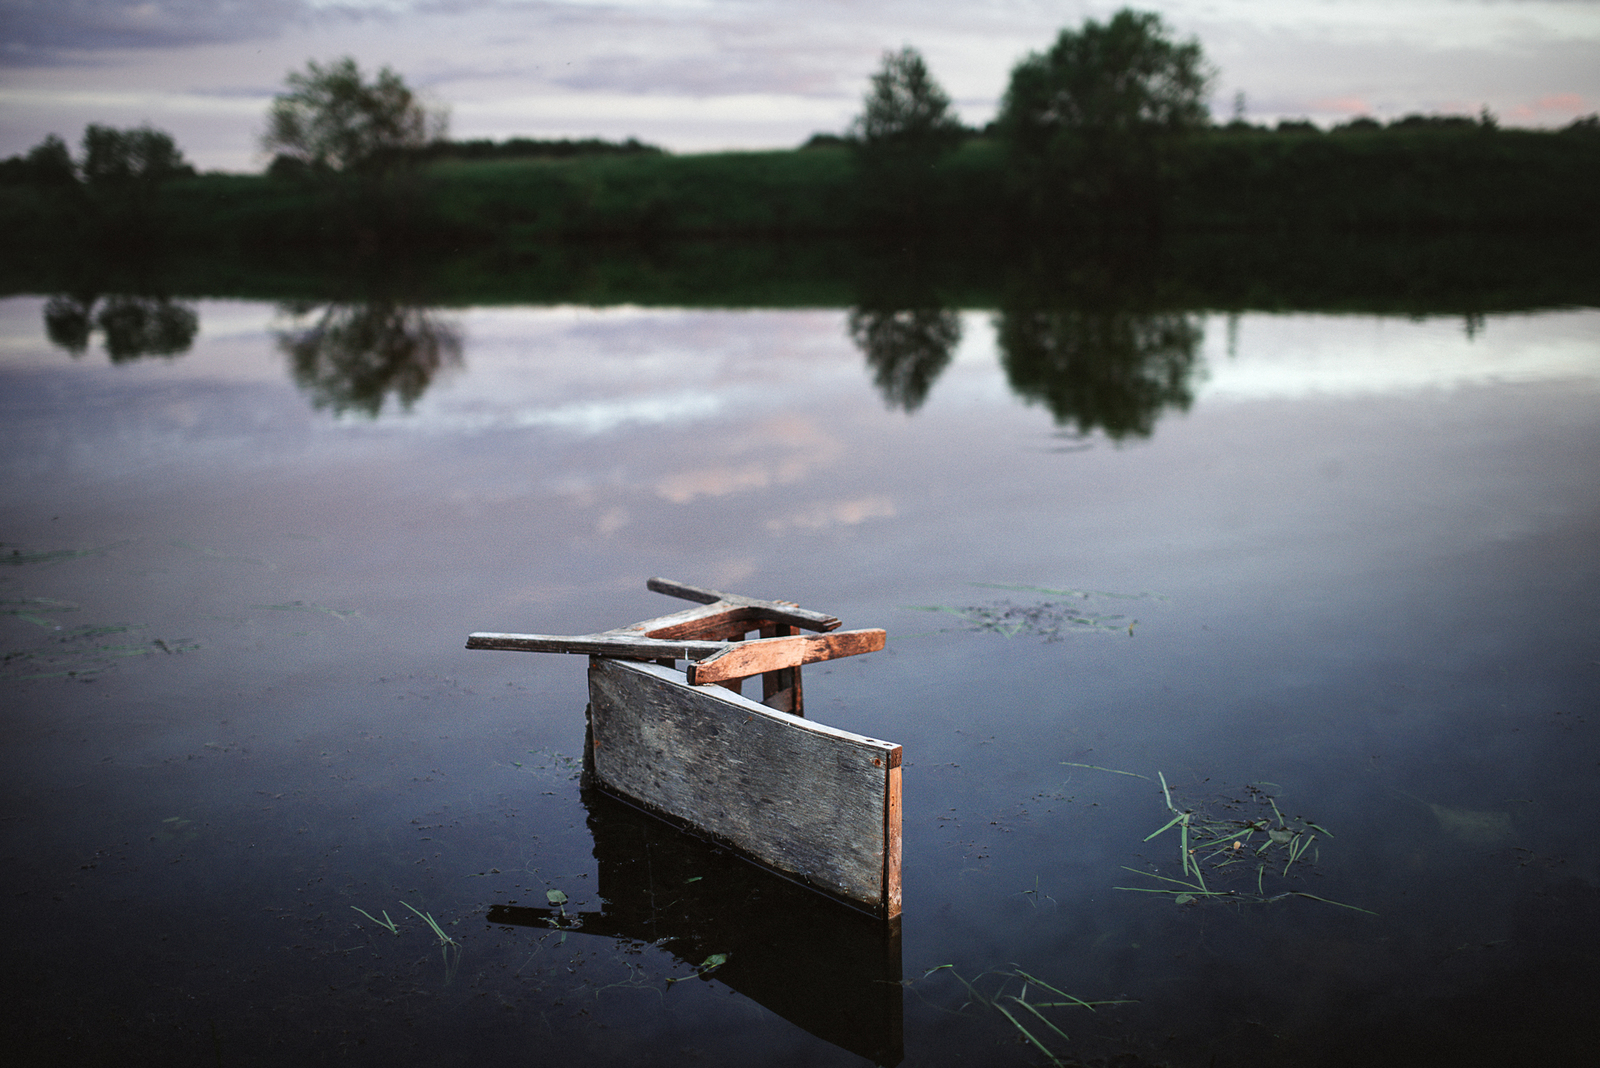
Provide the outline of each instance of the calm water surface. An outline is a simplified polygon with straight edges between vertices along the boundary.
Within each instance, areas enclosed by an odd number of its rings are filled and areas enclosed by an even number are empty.
[[[1060,416],[1072,383],[1013,389],[1004,324],[984,312],[945,318],[950,360],[909,403],[851,340],[865,334],[844,312],[503,308],[396,312],[408,365],[328,361],[306,344],[308,317],[260,303],[201,301],[185,352],[112,358],[99,331],[74,355],[46,336],[44,299],[0,300],[0,614],[9,1041],[32,1063],[1022,1064],[1080,1060],[1207,1065],[1529,1063],[1594,1049],[1600,921],[1600,627],[1600,311],[1576,310],[1474,320],[1268,315],[1178,317],[1192,356],[1132,433]],[[905,746],[905,910],[900,939],[579,790],[585,688],[581,659],[463,650],[469,630],[589,633],[679,608],[643,587],[650,575],[806,605],[891,634],[885,652],[807,669],[810,716]]]

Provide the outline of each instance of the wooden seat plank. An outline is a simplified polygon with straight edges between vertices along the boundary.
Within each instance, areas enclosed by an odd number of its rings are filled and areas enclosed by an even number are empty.
[[[688,680],[691,686],[741,678],[884,649],[887,633],[880,628],[816,635],[800,635],[766,638],[730,643],[726,649],[688,665]]]

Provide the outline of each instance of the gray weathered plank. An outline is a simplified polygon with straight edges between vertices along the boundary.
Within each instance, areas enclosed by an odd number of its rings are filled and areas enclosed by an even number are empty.
[[[792,624],[814,631],[832,631],[842,624],[836,617],[802,608],[790,603],[761,600],[690,585],[656,577],[647,580],[647,588],[660,593],[705,604],[718,602],[762,609],[762,614],[775,621]]]
[[[709,833],[776,870],[892,918],[899,913],[899,746],[815,723],[771,709],[715,686],[688,686],[680,673],[666,667],[595,657],[589,667],[593,772],[603,787]]]
[[[664,640],[632,635],[608,633],[573,636],[477,632],[469,635],[466,648],[475,649],[570,653],[654,659],[697,660],[725,650],[731,646],[726,641]]]
[[[704,637],[698,631],[743,619],[753,619],[759,615],[759,610],[748,607],[715,603],[700,606],[603,632],[610,634],[641,634],[651,637],[668,639]]]

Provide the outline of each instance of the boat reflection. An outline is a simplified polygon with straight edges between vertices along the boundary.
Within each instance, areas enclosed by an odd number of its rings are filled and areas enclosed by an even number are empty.
[[[580,912],[513,906],[492,906],[487,916],[488,923],[545,928],[655,944],[694,969],[717,953],[727,958],[711,977],[817,1037],[883,1066],[903,1060],[901,944],[898,923],[889,924],[801,887],[590,788],[583,793],[598,866],[598,892],[605,905],[600,911]]]

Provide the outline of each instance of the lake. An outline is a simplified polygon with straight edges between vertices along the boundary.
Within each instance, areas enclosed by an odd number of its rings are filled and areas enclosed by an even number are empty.
[[[443,308],[17,296],[0,300],[3,845],[10,901],[6,1032],[27,1063],[1030,1064],[1539,1064],[1595,1049],[1600,939],[1600,681],[1600,310],[1404,318],[1363,314],[498,306]],[[904,746],[904,915],[897,934],[581,788],[586,680],[582,658],[464,649],[469,631],[587,634],[685,607],[644,588],[650,576],[804,605],[889,634],[886,650],[806,669],[807,716]]]

